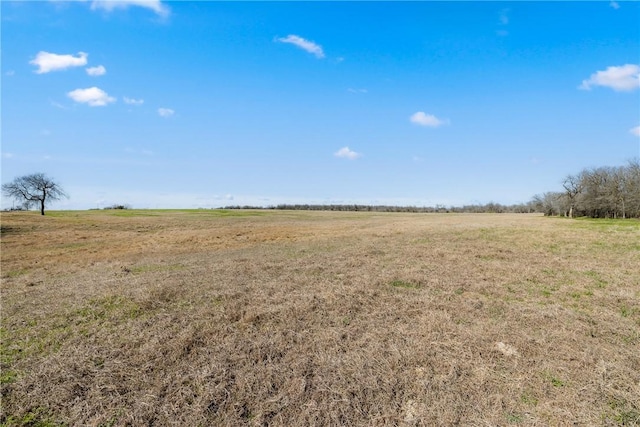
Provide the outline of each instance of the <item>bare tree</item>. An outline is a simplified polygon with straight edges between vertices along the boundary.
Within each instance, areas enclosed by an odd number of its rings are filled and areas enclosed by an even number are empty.
[[[45,215],[45,205],[51,201],[59,200],[64,197],[68,197],[60,185],[53,180],[42,173],[37,173],[16,178],[11,182],[2,185],[2,191],[5,196],[15,199],[27,208],[33,206],[39,206],[41,215]]]
[[[538,212],[543,212],[545,216],[559,215],[563,212],[565,212],[564,207],[565,206],[564,199],[566,197],[565,193],[557,192],[546,192],[546,193],[539,195],[534,196],[531,203]]]
[[[640,218],[640,159],[634,159],[629,161],[628,165],[615,167],[600,167],[585,169],[576,175],[569,175],[561,182],[565,191],[561,193],[546,193],[542,195],[535,196],[530,203],[538,211],[543,212],[547,215],[559,215],[563,213],[571,217],[576,216],[589,216],[595,218]]]
[[[626,211],[628,216],[640,218],[640,159],[636,158],[637,159],[630,160],[628,165],[626,168],[624,187],[626,191],[627,196]]]
[[[582,191],[583,185],[581,176],[572,175],[568,175],[563,182],[563,186],[566,191],[566,195],[568,199],[569,203],[569,209],[568,216],[573,219],[574,213],[574,209],[576,202],[576,198]]]

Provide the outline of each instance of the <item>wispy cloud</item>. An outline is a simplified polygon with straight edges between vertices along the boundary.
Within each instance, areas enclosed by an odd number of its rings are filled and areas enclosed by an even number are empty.
[[[104,66],[100,65],[99,66],[86,68],[86,71],[88,75],[93,76],[101,76],[105,74],[106,74],[106,69]]]
[[[279,42],[292,44],[308,52],[314,54],[318,58],[324,58],[325,55],[321,46],[312,41],[307,40],[299,36],[295,35],[289,35],[284,38],[277,38],[276,40]]]
[[[594,86],[599,86],[608,87],[616,91],[631,91],[640,88],[640,66],[633,64],[627,64],[620,66],[611,66],[603,71],[598,71],[591,75],[589,79],[584,80],[578,88],[584,90],[590,90]]]
[[[504,27],[508,25],[510,20],[509,15],[509,9],[503,9],[500,11],[499,18],[499,24]],[[496,33],[499,36],[506,36],[510,33],[504,28],[497,30]]]
[[[175,111],[171,109],[167,108],[160,108],[157,110],[159,115],[164,118],[168,118],[174,115],[175,113]]]
[[[609,4],[612,8],[617,10],[618,8],[619,10],[620,6],[618,2],[616,1],[611,1]]]
[[[159,0],[94,0],[91,5],[91,8],[95,10],[100,9],[105,10],[109,12],[115,9],[125,9],[131,6],[143,7],[152,10],[158,15],[164,17],[168,16],[171,10]]]
[[[28,63],[38,66],[38,69],[34,73],[41,74],[53,71],[63,70],[72,67],[83,66],[87,64],[87,58],[88,54],[83,52],[79,52],[76,57],[70,54],[65,54],[61,55],[44,51],[40,51],[33,60]]]
[[[51,105],[56,108],[66,110],[69,108],[55,101],[51,100],[50,101],[50,105]]]
[[[1,157],[5,159],[9,159],[14,157],[14,155],[12,153],[8,152],[2,152]]]
[[[123,102],[124,100],[125,104],[132,105],[140,106],[141,105],[145,102],[144,101],[143,99],[137,99],[129,98],[125,96],[124,98],[123,96]]]
[[[509,14],[509,9],[505,9],[501,10],[499,17],[500,24],[505,25],[509,24],[509,19],[508,12]]]
[[[368,90],[364,88],[357,88],[359,89],[353,88],[349,88],[348,91],[349,92],[351,93],[364,94],[368,93]]]
[[[354,160],[362,156],[363,155],[352,150],[347,146],[345,146],[334,153],[334,156],[341,158],[346,158],[350,160]]]
[[[447,120],[440,119],[435,116],[431,114],[427,114],[421,111],[419,111],[410,116],[410,121],[415,124],[422,126],[428,127],[432,127],[436,128],[449,123],[449,121]]]
[[[629,132],[634,135],[640,137],[640,126],[636,126],[636,127],[630,129]]]
[[[67,93],[67,96],[76,102],[81,103],[85,103],[92,107],[101,106],[106,106],[107,104],[115,102],[117,100],[114,98],[109,96],[106,92],[99,88],[95,87],[83,89],[77,89],[73,91]]]
[[[14,70],[10,70],[6,72],[5,75],[10,77],[15,75],[15,71]]]

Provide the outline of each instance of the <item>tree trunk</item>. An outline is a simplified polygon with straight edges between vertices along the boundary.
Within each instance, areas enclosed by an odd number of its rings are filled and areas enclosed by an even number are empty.
[[[45,215],[45,204],[44,200],[41,200],[40,203],[40,211],[41,215]]]

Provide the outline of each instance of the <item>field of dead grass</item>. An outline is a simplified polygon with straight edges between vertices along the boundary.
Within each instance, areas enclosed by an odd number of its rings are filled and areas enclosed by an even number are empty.
[[[248,211],[206,211],[104,211],[1,214],[1,424],[6,425],[182,426],[235,425],[263,426],[490,425],[640,425],[640,221],[572,220],[531,215],[509,215]]]

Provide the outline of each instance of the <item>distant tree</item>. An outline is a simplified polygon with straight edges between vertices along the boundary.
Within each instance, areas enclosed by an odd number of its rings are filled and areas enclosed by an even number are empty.
[[[597,218],[640,218],[640,159],[634,159],[629,161],[628,165],[615,167],[598,167],[582,170],[578,175],[569,175],[563,180],[562,184],[565,191],[561,193],[550,192],[535,196],[530,203],[536,211],[543,212],[547,215],[586,216]]]
[[[577,175],[568,175],[563,182],[563,186],[566,192],[566,196],[568,200],[569,206],[568,217],[573,218],[574,214],[574,210],[576,203],[576,198],[581,194],[583,186],[583,180],[581,176]]]
[[[530,203],[534,206],[535,210],[539,212],[543,212],[545,216],[550,216],[559,215],[564,209],[564,202],[565,194],[558,192],[547,192],[540,195],[535,195]]]
[[[624,188],[626,189],[627,197],[627,214],[633,217],[640,218],[640,159],[635,159],[630,161],[626,169]]]
[[[5,196],[15,199],[19,202],[26,208],[33,206],[39,206],[41,215],[45,215],[45,206],[52,201],[59,200],[67,195],[60,185],[53,180],[42,173],[36,173],[16,178],[11,182],[2,185],[2,191]]]
[[[102,209],[106,210],[126,210],[131,209],[131,206],[128,204],[112,204],[114,205],[107,206]]]

